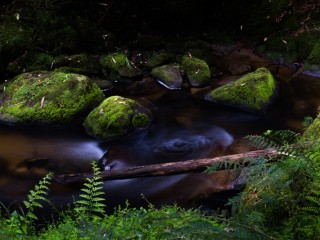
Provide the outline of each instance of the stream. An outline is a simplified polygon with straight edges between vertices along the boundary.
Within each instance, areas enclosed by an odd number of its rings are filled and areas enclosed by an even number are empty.
[[[243,152],[253,149],[243,137],[249,134],[259,134],[268,129],[286,129],[301,130],[301,117],[297,116],[279,101],[275,103],[266,116],[259,116],[221,105],[207,102],[193,98],[188,93],[181,91],[168,91],[160,97],[154,100],[143,97],[133,97],[138,101],[152,110],[154,117],[153,122],[148,130],[134,135],[108,142],[103,142],[90,137],[81,126],[69,128],[28,128],[0,125],[0,201],[6,206],[24,200],[28,192],[43,175],[49,172],[59,174],[85,172],[90,171],[91,167],[90,162],[102,158],[108,151],[106,162],[110,168],[119,168],[127,166],[142,165],[218,156]],[[106,204],[109,209],[124,203],[127,199],[131,206],[146,206],[148,201],[156,206],[175,203],[184,207],[195,207],[200,206],[211,208],[224,205],[228,197],[240,190],[234,182],[237,178],[229,171],[222,171],[214,174],[185,174],[173,176],[123,180],[105,181],[104,186]],[[62,207],[76,199],[81,185],[64,185],[52,182],[48,198],[58,208]]]

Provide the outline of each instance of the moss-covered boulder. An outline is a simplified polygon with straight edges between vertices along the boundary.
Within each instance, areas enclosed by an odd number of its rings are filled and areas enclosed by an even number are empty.
[[[49,54],[43,53],[37,53],[31,52],[25,54],[14,61],[10,62],[7,67],[7,72],[11,75],[15,76],[19,74],[23,73],[23,71],[31,72],[38,71],[50,71],[54,70],[59,69],[60,72],[81,74],[91,76],[101,75],[101,69],[98,57],[84,53],[80,54],[70,55],[64,55],[54,56]]]
[[[141,75],[141,70],[131,63],[126,55],[122,53],[114,53],[101,57],[100,62],[101,65],[105,72],[111,71],[111,73],[117,73],[121,76],[124,77],[128,77],[130,78],[135,77]]]
[[[146,66],[152,68],[163,65],[167,63],[171,60],[172,60],[173,56],[170,54],[166,52],[160,52],[153,55],[149,58],[146,61]]]
[[[210,71],[209,67],[206,62],[200,59],[194,57],[184,56],[182,59],[182,66],[190,83],[193,87],[199,87],[207,85],[209,83],[211,74]]]
[[[44,71],[42,72],[34,72],[21,74],[15,78],[5,90],[1,96],[0,101],[0,121],[7,124],[22,125],[32,125],[59,126],[72,125],[81,123],[89,112],[100,103],[104,100],[104,96],[100,89],[92,80],[85,76],[76,74],[67,74],[59,72],[50,72]]]
[[[178,65],[171,64],[169,65],[165,65],[158,67],[153,68],[151,72],[152,77],[156,79],[159,83],[170,90],[181,89],[181,88],[183,81],[180,70],[180,66]]]
[[[213,90],[206,95],[204,99],[211,101],[235,107],[251,112],[259,114],[265,114],[267,109],[270,104],[272,99],[276,92],[276,83],[272,75],[268,69],[264,68],[258,68],[255,72],[249,73],[232,83],[227,84],[223,86]]]
[[[138,103],[137,101],[119,96],[111,96],[103,101],[102,103],[89,114],[85,120],[84,125],[85,128],[88,133],[96,138],[108,140],[110,139],[128,135],[138,131],[144,129],[150,125],[152,113],[149,110]]]

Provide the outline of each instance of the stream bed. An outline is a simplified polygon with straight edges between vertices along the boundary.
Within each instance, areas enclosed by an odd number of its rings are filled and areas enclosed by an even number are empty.
[[[180,91],[168,91],[156,100],[144,97],[134,97],[142,104],[150,108],[154,116],[153,121],[148,130],[128,137],[108,142],[103,142],[90,137],[81,126],[69,128],[28,128],[0,125],[0,202],[7,206],[25,199],[28,192],[42,176],[49,172],[56,174],[87,172],[91,169],[90,162],[99,160],[108,152],[106,162],[112,168],[119,168],[127,166],[143,165],[218,156],[243,152],[253,149],[243,137],[249,134],[259,134],[269,129],[286,129],[301,130],[301,117],[297,116],[279,101],[275,103],[266,116],[259,116],[221,105],[207,102],[193,98],[188,93]],[[106,181],[104,187],[106,202],[109,209],[124,203],[127,199],[132,206],[146,206],[148,201],[156,206],[175,203],[184,207],[197,207],[201,206],[211,208],[223,205],[228,197],[238,191],[237,186],[233,184],[237,177],[229,171],[222,171],[212,174],[185,174],[173,176],[122,180]],[[55,207],[61,208],[76,199],[81,186],[77,184],[67,185],[52,183],[48,197]]]

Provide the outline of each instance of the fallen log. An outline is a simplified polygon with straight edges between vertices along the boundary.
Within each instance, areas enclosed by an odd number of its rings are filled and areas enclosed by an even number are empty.
[[[103,180],[112,180],[127,179],[149,177],[160,176],[175,175],[180,174],[202,172],[214,164],[225,163],[225,162],[232,163],[244,163],[244,160],[250,158],[256,159],[260,157],[268,157],[276,158],[281,154],[274,149],[269,149],[267,150],[260,150],[252,151],[244,153],[211,158],[166,163],[141,166],[136,166],[119,169],[114,169],[102,172],[101,176]],[[92,178],[92,173],[85,172],[87,173],[82,173],[59,175],[54,177],[55,181],[63,184],[80,183],[84,183],[87,178]],[[220,168],[216,170],[223,170],[225,165],[221,164]]]

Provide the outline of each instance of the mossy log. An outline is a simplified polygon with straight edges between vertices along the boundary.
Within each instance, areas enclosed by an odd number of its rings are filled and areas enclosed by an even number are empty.
[[[103,180],[112,180],[127,179],[148,177],[163,176],[190,173],[202,172],[212,165],[226,162],[231,163],[238,163],[240,164],[246,162],[243,160],[250,158],[256,159],[260,157],[266,157],[268,156],[275,159],[281,155],[274,149],[269,149],[267,150],[259,150],[243,153],[218,157],[184,161],[180,162],[174,162],[141,166],[136,166],[119,169],[115,169],[101,172],[101,176]],[[54,179],[57,182],[65,184],[78,183],[84,183],[86,178],[92,178],[92,173],[76,173],[74,174],[68,174],[55,176]],[[225,170],[224,164],[221,164],[220,168],[216,170]]]

